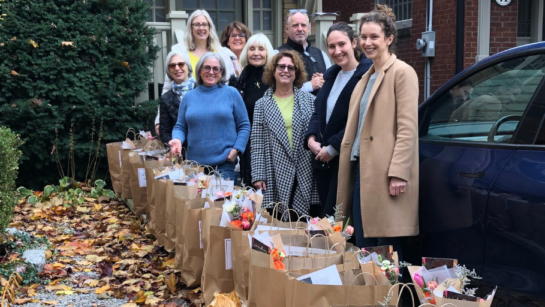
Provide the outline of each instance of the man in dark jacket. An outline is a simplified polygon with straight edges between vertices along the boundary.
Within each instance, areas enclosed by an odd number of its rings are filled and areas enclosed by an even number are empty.
[[[286,21],[286,32],[288,36],[287,42],[279,47],[277,49],[281,51],[288,50],[293,50],[299,53],[305,65],[305,69],[308,75],[308,82],[305,83],[301,89],[303,91],[310,92],[315,95],[316,95],[324,83],[323,74],[331,65],[329,58],[322,50],[311,46],[309,41],[307,40],[310,29],[310,24],[308,15],[306,10],[302,9],[299,10],[295,9],[289,11]]]

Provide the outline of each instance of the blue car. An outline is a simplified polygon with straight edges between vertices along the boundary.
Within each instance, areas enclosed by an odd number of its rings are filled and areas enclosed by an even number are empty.
[[[474,268],[483,279],[473,284],[481,288],[478,294],[486,294],[497,285],[498,289],[493,306],[545,306],[545,41],[511,49],[482,60],[459,74],[444,85],[419,107],[420,191],[420,236],[410,239],[412,251],[407,260],[418,263],[420,256],[455,258],[470,268]]]

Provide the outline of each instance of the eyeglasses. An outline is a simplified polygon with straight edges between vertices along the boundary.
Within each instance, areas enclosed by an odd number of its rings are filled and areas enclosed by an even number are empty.
[[[197,29],[202,27],[203,28],[207,28],[209,27],[209,23],[204,22],[202,23],[192,23],[192,26]]]
[[[298,12],[300,12],[304,14],[307,14],[307,10],[305,9],[290,9],[289,12],[290,14],[294,14]]]
[[[167,66],[171,69],[175,69],[177,65],[178,66],[181,68],[182,68],[187,64],[184,62],[181,62],[177,63],[172,63]]]
[[[233,33],[229,35],[231,36],[229,37],[234,38],[238,37],[243,38],[247,37],[246,36],[246,34],[245,33],[241,33],[237,34],[238,33]]]
[[[206,65],[202,67],[202,69],[203,71],[208,73],[209,72],[212,70],[213,74],[214,72],[215,74],[220,72],[224,69],[218,66],[212,66]]]
[[[289,72],[294,72],[296,69],[296,67],[292,65],[279,64],[275,64],[276,68],[279,72],[285,71],[286,67],[287,68]]]
[[[304,55],[310,58],[312,62],[316,63],[317,62],[315,58],[306,51],[304,51]]]

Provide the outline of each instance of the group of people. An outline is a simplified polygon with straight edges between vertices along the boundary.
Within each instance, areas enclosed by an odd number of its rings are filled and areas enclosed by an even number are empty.
[[[395,14],[386,5],[377,5],[376,9],[362,17],[359,40],[350,26],[342,22],[333,24],[327,34],[327,54],[309,43],[310,22],[306,10],[290,10],[286,19],[287,42],[274,50],[265,34],[252,34],[244,24],[237,22],[229,24],[219,39],[209,14],[203,10],[195,10],[189,18],[183,42],[172,47],[165,64],[166,75],[157,123],[161,141],[169,145],[173,154],[186,154],[186,158],[215,168],[227,178],[234,179],[236,162],[239,157],[242,182],[264,192],[264,204],[281,202],[301,215],[323,216],[333,215],[337,204],[343,204],[341,214],[350,218],[355,230],[356,245],[360,247],[390,244],[401,251],[399,237],[416,235],[418,231],[418,155],[417,130],[418,80],[414,69],[393,54],[396,36]]]

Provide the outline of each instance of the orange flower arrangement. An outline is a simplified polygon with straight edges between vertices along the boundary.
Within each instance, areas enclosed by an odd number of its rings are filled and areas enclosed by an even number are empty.
[[[241,229],[243,229],[242,222],[242,220],[235,220],[231,222],[231,224]]]
[[[241,215],[242,219],[248,220],[251,223],[253,223],[254,219],[254,214],[252,212],[248,211],[249,212],[243,212]]]
[[[276,270],[285,270],[285,266],[283,262],[285,256],[284,252],[280,251],[279,252],[277,248],[275,248],[271,251],[271,255],[273,258],[273,262]]]
[[[341,232],[341,226],[339,225],[335,225],[334,228],[334,232]]]

